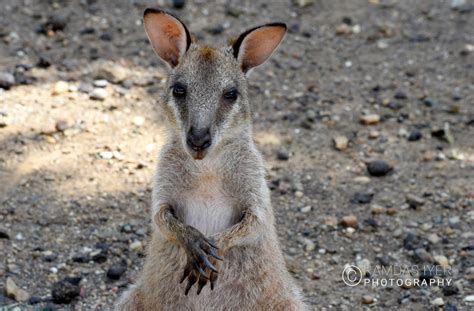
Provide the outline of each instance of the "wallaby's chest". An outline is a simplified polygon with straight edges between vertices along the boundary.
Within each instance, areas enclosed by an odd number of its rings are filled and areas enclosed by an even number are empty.
[[[214,167],[210,166],[203,169],[194,176],[191,188],[182,192],[180,201],[182,210],[183,220],[185,223],[194,227],[207,236],[223,231],[234,224],[237,216],[229,195],[224,191],[222,176]]]

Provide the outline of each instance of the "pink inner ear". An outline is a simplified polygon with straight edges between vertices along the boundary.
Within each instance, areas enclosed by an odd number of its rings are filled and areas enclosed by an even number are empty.
[[[145,29],[155,51],[160,57],[174,67],[178,64],[180,57],[186,52],[186,32],[184,26],[175,18],[165,13],[149,13],[144,16]]]
[[[268,59],[281,41],[286,31],[285,27],[275,26],[266,26],[255,30],[249,34],[247,36],[242,44],[239,58],[241,62],[243,71],[245,72],[249,69],[260,65]]]

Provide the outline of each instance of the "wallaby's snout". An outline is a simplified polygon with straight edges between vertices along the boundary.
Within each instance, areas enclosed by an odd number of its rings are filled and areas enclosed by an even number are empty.
[[[209,128],[199,128],[191,127],[187,134],[187,139],[186,141],[188,146],[195,151],[202,151],[206,149],[211,146],[212,141]]]

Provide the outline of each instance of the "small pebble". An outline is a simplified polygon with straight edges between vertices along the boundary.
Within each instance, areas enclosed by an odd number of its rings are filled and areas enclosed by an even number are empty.
[[[474,302],[474,295],[470,295],[466,296],[463,300],[466,302]]]
[[[141,251],[143,248],[143,246],[141,242],[139,241],[135,241],[130,244],[130,249],[137,252]]]
[[[375,215],[377,214],[381,214],[386,212],[386,210],[383,206],[377,205],[372,205],[371,208],[371,213]]]
[[[376,139],[380,137],[380,132],[375,130],[371,130],[370,132],[369,130],[368,138],[371,139]]]
[[[345,136],[341,135],[333,138],[334,145],[337,150],[342,150],[340,151],[347,149],[348,145],[348,138]]]
[[[277,155],[277,159],[282,161],[286,161],[289,160],[289,153],[288,151],[284,149],[280,149],[279,151],[278,149]]]
[[[411,142],[420,140],[422,138],[422,134],[421,131],[417,130],[414,130],[410,132],[407,139],[409,140],[407,141],[411,141]]]
[[[425,201],[424,199],[413,194],[407,194],[406,197],[406,201],[409,205],[411,208],[415,209],[421,206],[425,203]]]
[[[5,72],[0,72],[0,88],[7,89],[7,90],[11,88],[11,87],[15,85],[15,78],[11,73]]]
[[[448,222],[451,227],[456,227],[460,222],[460,217],[458,216],[453,216],[448,218]]]
[[[439,105],[438,101],[435,100],[435,99],[428,97],[423,100],[423,104],[427,107],[430,107],[431,108]]]
[[[7,296],[19,302],[23,302],[28,301],[30,297],[29,293],[24,290],[16,285],[12,278],[8,277],[6,280],[5,293],[6,291]]]
[[[303,207],[299,210],[303,213],[307,213],[311,211],[311,206],[304,206],[306,207]]]
[[[408,137],[409,133],[407,130],[408,129],[406,129],[402,127],[402,128],[399,129],[398,134],[399,137]]]
[[[423,152],[423,161],[427,162],[432,161],[436,158],[436,152],[430,150]]]
[[[184,7],[186,3],[185,0],[173,0],[172,3],[174,8],[179,9],[185,8]]]
[[[357,24],[352,27],[352,32],[355,34],[359,34],[361,31],[361,26]]]
[[[104,159],[112,159],[114,155],[112,151],[103,151],[99,153],[99,156]]]
[[[306,252],[309,252],[314,250],[316,246],[314,242],[309,239],[306,239],[306,237],[303,241],[304,247]]]
[[[458,294],[459,292],[459,288],[453,285],[447,285],[442,288],[443,295],[446,296],[453,296]]]
[[[10,239],[10,237],[8,233],[6,231],[0,230],[0,239]]]
[[[449,261],[446,256],[442,255],[438,255],[433,257],[434,261],[440,266],[444,268],[448,268],[450,266]]]
[[[365,304],[372,304],[374,301],[374,297],[370,295],[363,295],[362,298],[362,303]]]
[[[366,184],[370,182],[372,180],[369,177],[365,176],[358,176],[353,179],[354,182],[360,184]]]
[[[328,226],[334,227],[338,225],[337,224],[338,222],[336,217],[332,216],[329,216],[324,219],[324,224]]]
[[[314,3],[315,0],[295,0],[295,1],[301,9],[302,8],[306,7]]]
[[[76,284],[74,284],[65,279],[64,280],[54,283],[52,289],[52,293],[51,291],[53,302],[54,302],[58,304],[68,304],[75,298],[80,295],[80,287]]]
[[[377,48],[382,49],[387,49],[389,46],[388,42],[385,40],[378,40],[376,44],[377,46]]]
[[[342,217],[341,224],[342,225],[345,227],[357,228],[358,224],[358,220],[356,216],[354,215],[350,215]]]
[[[344,23],[337,26],[336,31],[336,35],[347,35],[352,33],[352,30],[350,26]]]
[[[440,239],[440,238],[436,233],[432,233],[427,236],[427,240],[432,244],[436,244],[439,243]]]
[[[96,78],[105,79],[110,82],[116,84],[121,82],[127,79],[129,75],[127,69],[120,65],[121,64],[117,64],[106,62],[108,63],[104,63],[102,67],[99,71],[96,77]]]
[[[52,88],[51,93],[53,96],[56,95],[60,95],[68,92],[69,90],[69,84],[65,81],[59,81],[55,83]]]
[[[465,5],[466,4],[466,0],[451,0],[450,7],[451,5],[451,9],[456,10]]]
[[[374,194],[369,192],[356,192],[351,199],[351,203],[358,204],[367,204],[371,202]]]
[[[28,300],[29,305],[30,304],[33,305],[43,302],[43,299],[41,297],[33,296]]]
[[[94,80],[93,83],[94,86],[100,88],[104,88],[108,85],[108,81],[104,79],[97,79],[99,80]]]
[[[437,306],[439,307],[444,305],[444,301],[443,298],[439,297],[437,298],[436,298],[433,300],[431,302],[432,305]]]
[[[133,124],[139,127],[143,125],[145,121],[144,117],[140,116],[137,116],[133,118]]]
[[[95,100],[97,100],[102,101],[106,99],[108,95],[108,92],[103,88],[95,88],[89,95],[90,99]]]
[[[366,164],[367,168],[368,171],[370,175],[378,177],[384,176],[386,175],[393,170],[393,168],[390,164],[385,161],[381,160],[376,160],[370,162]]]
[[[368,114],[370,115],[365,115],[361,116],[360,121],[362,124],[367,125],[375,125],[379,123],[381,119],[379,115],[375,114]]]
[[[61,132],[62,132],[69,128],[68,122],[64,120],[60,120],[56,122],[55,127],[56,131]]]
[[[127,269],[127,268],[125,265],[121,264],[114,264],[108,269],[107,273],[107,277],[110,279],[115,280],[119,280],[122,275],[124,274]]]
[[[398,91],[394,94],[394,98],[400,100],[404,100],[408,98],[408,96],[402,91]]]
[[[349,234],[349,235],[354,233],[355,231],[355,229],[351,227],[347,227],[346,229],[346,233]]]

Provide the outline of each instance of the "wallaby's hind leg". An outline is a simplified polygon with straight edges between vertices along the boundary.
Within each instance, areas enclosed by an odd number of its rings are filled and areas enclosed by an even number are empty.
[[[132,286],[132,288],[123,293],[121,297],[115,306],[115,311],[145,311],[145,308],[143,306],[143,302],[140,294],[136,288]]]

